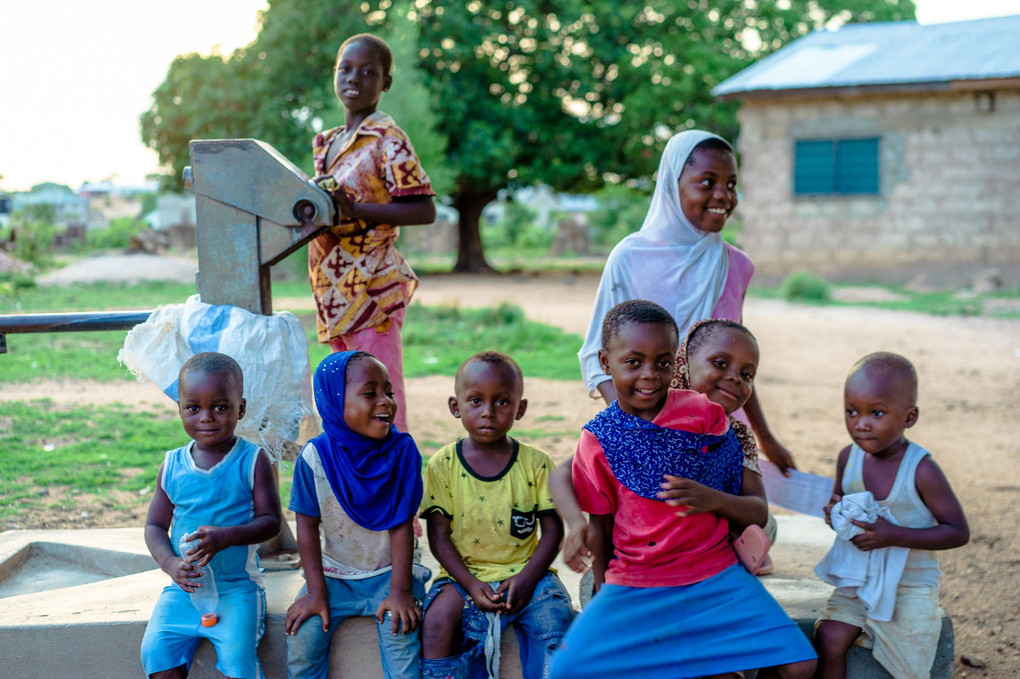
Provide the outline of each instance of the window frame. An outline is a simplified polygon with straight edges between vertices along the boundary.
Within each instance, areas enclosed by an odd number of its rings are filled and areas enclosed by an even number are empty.
[[[792,195],[796,198],[835,197],[865,197],[881,195],[881,136],[871,135],[862,137],[813,137],[794,140],[793,157]]]

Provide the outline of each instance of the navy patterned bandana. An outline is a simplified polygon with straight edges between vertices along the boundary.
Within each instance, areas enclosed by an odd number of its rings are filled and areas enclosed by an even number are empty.
[[[723,435],[699,434],[660,426],[624,412],[615,401],[583,427],[598,438],[614,475],[624,486],[641,497],[656,500],[665,474],[686,478],[729,494],[740,494],[742,478],[742,447],[732,428]]]

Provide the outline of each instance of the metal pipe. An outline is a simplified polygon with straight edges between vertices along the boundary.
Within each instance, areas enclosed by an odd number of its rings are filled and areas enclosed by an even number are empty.
[[[153,311],[134,310],[130,311],[52,313],[15,315],[0,315],[0,353],[7,353],[6,333],[25,333],[127,330],[147,320]]]

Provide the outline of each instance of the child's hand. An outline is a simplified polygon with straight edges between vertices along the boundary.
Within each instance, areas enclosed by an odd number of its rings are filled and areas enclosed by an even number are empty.
[[[830,498],[830,500],[827,505],[823,508],[825,523],[831,527],[832,527],[831,516],[831,512],[834,505],[841,501],[842,497],[838,495],[833,494]]]
[[[851,541],[855,546],[863,551],[867,551],[896,545],[895,536],[896,526],[879,516],[874,523],[868,523],[856,520],[851,520],[852,524],[865,530],[864,532],[852,538]]]
[[[588,570],[591,564],[590,553],[586,540],[588,525],[586,521],[570,529],[564,541],[563,556],[565,562],[574,572],[582,573]]]
[[[190,593],[194,592],[197,587],[201,585],[200,578],[202,574],[194,563],[190,562],[186,557],[171,556],[162,564],[160,564],[161,569],[170,576],[177,585],[186,592]]]
[[[527,576],[522,572],[503,581],[496,592],[504,596],[504,612],[513,614],[520,611],[531,601],[537,581],[533,578]]]
[[[410,592],[391,592],[379,606],[375,614],[376,620],[382,625],[387,611],[392,617],[392,633],[395,635],[399,633],[406,635],[411,633],[417,628],[421,618],[421,613],[416,601]]]
[[[685,507],[681,511],[677,512],[677,516],[684,517],[696,514],[716,511],[716,491],[693,480],[670,475],[664,475],[666,481],[659,485],[664,489],[656,494],[658,498],[675,507]]]
[[[285,618],[285,634],[290,635],[295,634],[302,624],[308,619],[316,615],[320,616],[322,623],[322,631],[327,633],[330,622],[330,612],[328,598],[325,592],[319,594],[308,592],[289,606]]]
[[[774,439],[760,441],[759,444],[760,449],[765,456],[778,467],[781,473],[786,477],[790,476],[789,470],[796,468],[792,455],[786,447]]]
[[[490,585],[479,580],[475,579],[469,588],[465,588],[479,610],[486,612],[505,612],[505,604],[502,595],[493,590]]]
[[[219,552],[231,545],[229,538],[228,529],[214,526],[201,526],[189,536],[189,550],[181,557],[187,559],[199,567],[205,566]],[[195,541],[199,541],[196,546]]]

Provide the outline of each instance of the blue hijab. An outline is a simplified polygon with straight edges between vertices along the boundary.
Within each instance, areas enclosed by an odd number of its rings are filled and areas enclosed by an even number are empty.
[[[359,525],[369,530],[382,531],[398,526],[413,516],[418,509],[423,493],[421,469],[422,459],[413,439],[408,433],[400,432],[392,424],[386,437],[382,439],[369,438],[350,430],[344,419],[344,408],[347,366],[353,357],[367,352],[349,351],[329,355],[317,367],[313,382],[315,403],[322,420],[324,433],[312,439],[331,489],[344,511]]]
[[[625,412],[614,402],[583,426],[597,437],[613,473],[619,482],[639,496],[656,500],[665,473],[689,479],[730,494],[739,494],[741,489],[743,452],[739,440],[731,428],[723,435],[700,434],[661,426]]]

